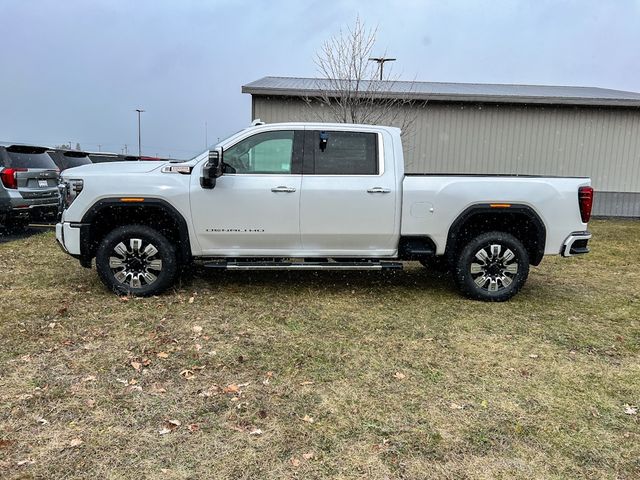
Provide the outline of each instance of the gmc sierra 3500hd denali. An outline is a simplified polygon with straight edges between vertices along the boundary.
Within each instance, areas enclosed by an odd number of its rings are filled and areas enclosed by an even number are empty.
[[[201,155],[184,162],[134,162],[80,166],[63,172],[66,207],[55,234],[62,248],[90,269],[93,257],[102,282],[117,293],[143,296],[157,294],[172,285],[181,267],[196,261],[208,267],[235,269],[344,270],[402,268],[403,260],[420,260],[424,265],[450,269],[460,290],[471,298],[493,301],[509,300],[524,284],[531,264],[537,266],[545,255],[569,256],[586,253],[591,235],[587,230],[593,197],[589,178],[552,178],[532,176],[405,174],[400,129],[380,126],[312,123],[258,124],[237,133]]]

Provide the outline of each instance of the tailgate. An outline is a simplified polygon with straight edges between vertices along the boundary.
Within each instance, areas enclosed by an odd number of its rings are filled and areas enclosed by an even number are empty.
[[[16,171],[16,177],[18,189],[28,189],[39,190],[44,189],[57,188],[59,175],[56,170],[34,169],[28,169],[25,171]]]

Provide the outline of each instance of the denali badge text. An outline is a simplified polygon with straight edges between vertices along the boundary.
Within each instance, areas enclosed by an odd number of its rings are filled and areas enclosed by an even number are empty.
[[[210,228],[205,230],[206,232],[221,233],[261,233],[266,230],[259,228]]]

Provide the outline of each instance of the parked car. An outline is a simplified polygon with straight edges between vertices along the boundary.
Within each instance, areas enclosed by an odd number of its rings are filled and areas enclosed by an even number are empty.
[[[343,124],[293,123],[252,126],[219,143],[215,148],[185,162],[132,162],[127,164],[80,167],[63,174],[67,205],[55,234],[63,248],[88,268],[95,257],[98,276],[115,292],[142,296],[156,294],[172,285],[181,267],[195,260],[207,267],[235,270],[368,270],[401,269],[405,260],[446,263],[461,291],[470,298],[492,301],[506,301],[520,290],[527,278],[530,265],[538,265],[546,255],[572,256],[587,253],[591,235],[587,230],[593,197],[589,178],[431,174],[406,176],[399,128]]]
[[[71,168],[83,165],[91,164],[92,162],[87,152],[75,150],[53,149],[47,151],[61,172],[69,168]]]
[[[125,161],[125,156],[116,153],[102,152],[88,152],[89,157],[92,163],[104,163]]]
[[[0,145],[0,196],[4,211],[2,215],[7,225],[11,227],[24,227],[32,220],[54,220],[58,215],[60,195],[58,189],[59,175],[58,168],[48,154],[46,147],[23,145]]]
[[[121,153],[95,152],[89,152],[89,157],[93,163],[123,162],[133,162],[141,159],[136,155],[125,155]],[[143,161],[146,157],[142,157]]]

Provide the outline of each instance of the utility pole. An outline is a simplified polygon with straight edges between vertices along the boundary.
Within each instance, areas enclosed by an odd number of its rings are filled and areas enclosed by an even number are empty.
[[[382,82],[383,78],[383,67],[385,62],[397,61],[396,60],[396,58],[382,57],[373,57],[368,59],[370,60],[368,61],[375,61],[379,66],[379,78]]]
[[[205,120],[205,149],[207,149],[209,148],[208,139],[208,132],[207,123]]]
[[[98,147],[98,151],[101,152],[101,146],[103,145],[99,144],[97,145]]]
[[[141,157],[141,113],[145,112],[145,110],[139,109],[134,110],[137,112],[138,118],[138,152],[139,160]]]

